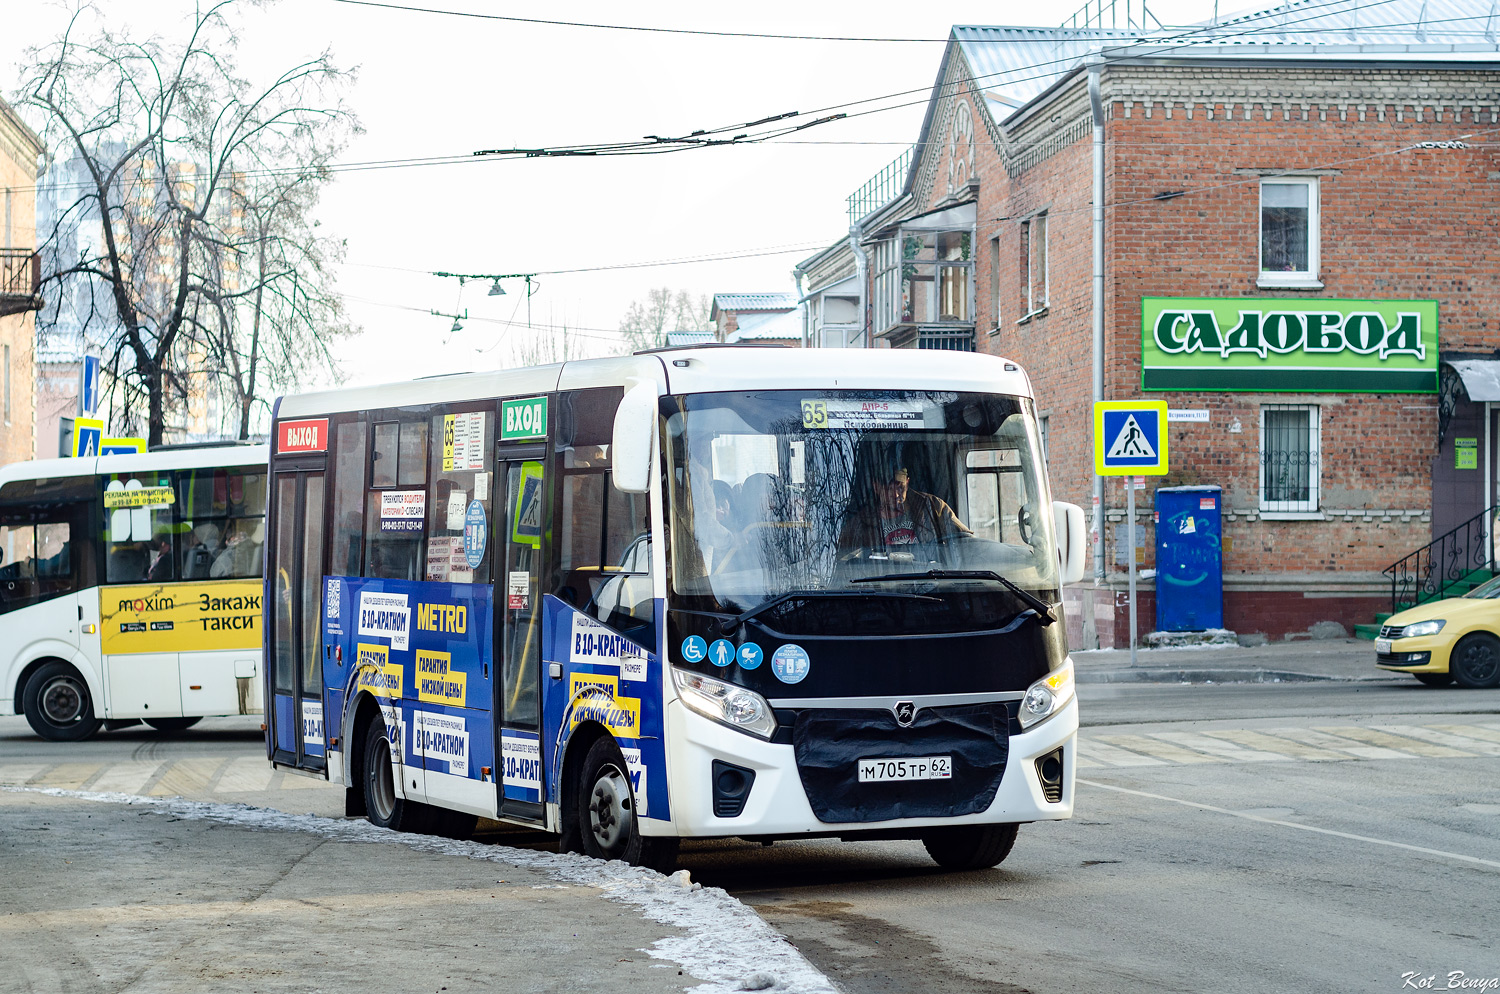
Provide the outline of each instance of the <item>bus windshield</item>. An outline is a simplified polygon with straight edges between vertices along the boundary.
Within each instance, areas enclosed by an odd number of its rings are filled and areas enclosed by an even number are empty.
[[[1029,401],[1014,397],[939,391],[803,391],[699,394],[668,399],[667,439],[671,466],[671,588],[683,608],[740,614],[775,600],[804,603],[850,598],[904,600],[899,613],[909,626],[913,615],[947,615],[957,627],[992,627],[1037,601],[1012,591],[996,575],[1053,603],[1059,586],[1051,510]],[[860,623],[846,616],[845,623],[817,626],[828,632]],[[958,601],[963,602],[962,619],[951,618]]]

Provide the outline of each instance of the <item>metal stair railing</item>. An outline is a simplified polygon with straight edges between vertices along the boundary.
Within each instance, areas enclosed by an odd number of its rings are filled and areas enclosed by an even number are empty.
[[[1446,591],[1468,578],[1477,570],[1495,571],[1494,538],[1493,531],[1496,511],[1500,511],[1500,505],[1490,507],[1382,571],[1391,578],[1392,612],[1397,612],[1401,603],[1413,605],[1443,597]]]

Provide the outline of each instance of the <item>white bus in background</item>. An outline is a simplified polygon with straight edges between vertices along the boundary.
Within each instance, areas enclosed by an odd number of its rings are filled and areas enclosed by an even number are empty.
[[[268,451],[265,445],[225,443],[212,445],[160,447],[147,453],[18,463],[0,467],[0,715],[23,713],[39,736],[57,741],[85,739],[100,730],[146,723],[161,731],[180,731],[207,717],[261,712],[261,605]]]
[[[1071,817],[1077,717],[1059,591],[1081,576],[1086,532],[1079,507],[1051,502],[1028,377],[1017,365],[992,356],[940,351],[803,350],[723,346],[675,350],[280,398],[274,414],[266,621],[268,758],[276,765],[347,786],[347,809],[391,829],[465,835],[480,816],[560,833],[563,848],[667,869],[682,837],[919,839],[945,868],[992,867],[1008,854],[1019,824]]]

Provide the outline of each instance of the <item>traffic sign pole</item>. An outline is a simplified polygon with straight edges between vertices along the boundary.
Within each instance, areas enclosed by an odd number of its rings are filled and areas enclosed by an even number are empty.
[[[1131,477],[1137,475],[1165,475],[1168,471],[1167,405],[1160,401],[1133,400],[1129,401],[1099,401],[1094,404],[1096,473],[1101,476],[1124,476],[1127,496],[1126,533],[1129,539],[1127,559],[1131,666],[1137,666],[1137,626],[1135,486]]]
[[[1132,478],[1126,477],[1127,501],[1127,531],[1130,541],[1130,548],[1128,556],[1129,622],[1130,628],[1130,667],[1137,666],[1137,636],[1136,561],[1135,490]]]

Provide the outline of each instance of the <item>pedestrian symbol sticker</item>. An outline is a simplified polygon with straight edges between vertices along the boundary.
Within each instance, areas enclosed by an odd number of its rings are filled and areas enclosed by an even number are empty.
[[[1146,458],[1154,460],[1156,453],[1141,428],[1134,414],[1130,414],[1126,418],[1107,455],[1109,459],[1130,458]]]
[[[736,650],[732,643],[724,639],[718,639],[709,647],[708,654],[710,660],[715,666],[726,667],[734,663],[736,656]]]
[[[701,662],[707,654],[707,644],[701,637],[694,635],[684,639],[681,646],[681,655],[686,662],[693,663]]]
[[[1094,404],[1094,442],[1096,470],[1099,475],[1164,475],[1168,470],[1167,408],[1163,401],[1104,401]]]
[[[763,653],[761,648],[758,644],[751,642],[746,642],[739,647],[737,658],[741,669],[752,670],[760,666],[763,660]]]

